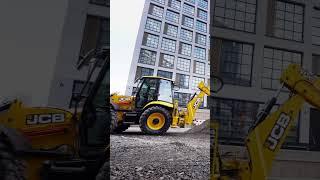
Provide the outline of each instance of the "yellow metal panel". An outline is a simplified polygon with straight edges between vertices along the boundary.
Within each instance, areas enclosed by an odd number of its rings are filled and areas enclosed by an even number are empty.
[[[159,105],[164,106],[169,108],[173,108],[173,104],[171,103],[160,101],[153,101],[149,103],[142,108],[145,109],[150,106],[153,105]]]
[[[61,109],[52,108],[34,107],[24,107],[20,101],[13,102],[8,110],[0,112],[0,123],[7,127],[13,128],[22,133],[29,141],[34,149],[51,149],[61,145],[66,145],[72,149],[77,150],[77,137],[76,122],[72,118],[72,113]],[[43,160],[49,160],[54,158],[44,157],[32,157],[27,159],[27,179],[38,180],[39,178],[39,170],[42,165]],[[62,115],[63,113],[63,118],[61,119],[62,116],[58,118],[50,115]]]

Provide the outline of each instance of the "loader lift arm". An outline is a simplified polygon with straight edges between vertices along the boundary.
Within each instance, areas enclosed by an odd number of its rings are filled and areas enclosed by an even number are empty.
[[[211,89],[209,84],[207,87],[203,81],[202,81],[198,84],[198,88],[200,92],[195,92],[194,94],[188,103],[186,107],[187,107],[186,110],[179,112],[178,107],[178,101],[176,100],[174,101],[173,106],[172,116],[173,122],[171,127],[176,127],[180,124],[186,125],[188,126],[192,125],[194,119],[197,111],[203,102],[206,95],[208,96],[212,93],[217,93],[222,89],[224,85],[223,80],[219,77],[215,75],[211,75],[211,81],[213,86]]]
[[[196,92],[190,100],[187,105],[187,109],[181,112],[179,112],[178,108],[178,104],[177,100],[175,100],[173,108],[173,112],[172,114],[173,120],[172,127],[176,127],[179,123],[182,117],[184,120],[184,125],[189,126],[191,126],[193,122],[197,110],[198,110],[202,103],[204,99],[205,95],[210,95],[210,87],[205,85],[205,84],[203,81],[198,84],[198,87],[200,91],[199,93]]]
[[[250,161],[249,165],[251,169],[251,175],[250,179],[266,179],[271,170],[273,160],[278,153],[286,138],[304,103],[307,102],[320,110],[320,78],[312,78],[301,69],[299,65],[291,64],[283,73],[280,79],[280,82],[291,91],[290,97],[285,103],[280,106],[278,110],[268,115],[270,112],[272,107],[276,102],[276,97],[273,97],[266,106],[263,113],[257,116],[257,123],[254,124],[250,131],[246,140],[246,144],[250,157]]]
[[[281,75],[280,81],[283,86],[289,89],[291,93],[289,98],[279,107],[277,111],[270,113],[272,108],[276,103],[280,90],[276,94],[265,106],[261,113],[258,114],[252,126],[249,131],[245,141],[249,156],[249,161],[241,161],[237,160],[229,161],[221,161],[217,147],[217,134],[215,134],[214,149],[213,153],[214,161],[211,168],[212,172],[211,180],[215,180],[219,179],[228,180],[238,178],[242,180],[264,180],[268,177],[272,167],[272,164],[276,156],[279,152],[292,126],[298,115],[300,110],[305,102],[309,103],[318,109],[320,109],[320,79],[307,74],[296,64],[291,64]],[[212,129],[217,131],[217,127],[215,125]]]

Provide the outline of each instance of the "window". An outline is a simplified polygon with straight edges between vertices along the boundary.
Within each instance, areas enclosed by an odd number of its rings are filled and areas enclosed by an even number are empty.
[[[195,58],[204,59],[205,61],[206,57],[206,49],[198,47],[195,47],[194,52],[194,56]]]
[[[152,65],[155,65],[156,57],[157,53],[154,51],[147,50],[145,49],[141,49],[138,62],[140,63]]]
[[[165,4],[165,0],[151,0],[153,1],[161,4]]]
[[[158,47],[159,39],[160,38],[156,35],[150,34],[148,33],[144,33],[143,40],[142,44],[149,47],[156,48]]]
[[[69,106],[71,108],[75,107],[76,103],[76,99],[79,95],[81,91],[85,84],[85,81],[76,80],[73,82],[73,86],[71,100]],[[88,96],[93,84],[94,83],[90,82],[89,83],[84,91],[82,95],[84,96]],[[81,102],[79,102],[78,106],[81,107],[85,104],[84,103],[85,99],[82,99]]]
[[[150,14],[157,17],[162,18],[163,16],[164,10],[165,9],[159,6],[153,5],[155,4],[150,4],[149,10],[149,14]]]
[[[164,34],[169,35],[167,36],[177,37],[178,33],[178,27],[170,24],[166,23],[164,29]]]
[[[135,79],[139,79],[143,76],[153,76],[153,74],[154,70],[152,69],[138,66],[136,72],[136,74]]]
[[[194,73],[199,74],[203,74],[204,76],[205,72],[205,63],[200,62],[196,61],[194,61],[194,66],[193,70],[194,68]]]
[[[90,16],[87,16],[82,42],[80,53],[81,56],[85,55],[88,52],[93,49],[100,49],[105,46],[109,46],[110,44],[110,24],[108,19],[89,15]]]
[[[185,93],[175,92],[174,95],[174,99],[177,99],[178,100],[178,104],[181,108],[181,106],[186,106],[190,99],[191,94],[187,93]]]
[[[159,32],[160,32],[161,28],[161,21],[155,20],[156,19],[147,18],[146,24],[145,28],[152,31]]]
[[[197,17],[205,21],[207,21],[208,17],[208,15],[206,11],[199,9],[198,10]]]
[[[207,64],[206,69],[207,74],[206,72],[207,76],[210,76],[210,64]]]
[[[170,7],[179,11],[180,11],[181,5],[181,1],[179,0],[169,0],[168,4],[169,6]]]
[[[320,56],[318,55],[313,55],[312,58],[312,70],[313,74],[320,75]]]
[[[98,5],[106,6],[110,6],[110,0],[90,0],[90,3]]]
[[[167,10],[166,15],[166,20],[176,23],[179,23],[179,14],[169,10]]]
[[[274,0],[274,4],[273,11],[274,16],[273,18],[269,17],[268,23],[269,23],[267,31],[268,35],[279,38],[284,39],[298,41],[302,41],[303,39],[303,26],[304,6],[283,1],[278,0]]]
[[[193,28],[194,24],[194,22],[193,18],[188,17],[183,15],[182,20],[182,25],[187,26],[185,27]]]
[[[195,4],[195,0],[185,0],[185,2],[188,2],[192,4]]]
[[[171,72],[166,71],[158,70],[157,76],[166,78],[171,79],[172,79],[173,73]]]
[[[201,35],[203,34],[196,33],[196,43],[201,45],[206,46],[206,42],[207,38],[206,35]]]
[[[190,71],[190,67],[191,61],[187,59],[182,58],[178,58],[177,65],[177,70],[189,72]]]
[[[174,56],[161,53],[160,56],[159,62],[159,66],[162,67],[173,69],[174,68],[174,64],[175,58]]]
[[[172,52],[175,52],[176,48],[176,41],[174,40],[169,39],[165,38],[163,38],[162,41],[161,49]]]
[[[279,80],[283,69],[284,70],[289,64],[295,63],[301,65],[302,61],[302,54],[300,53],[283,50],[272,48],[265,47],[264,50],[263,70],[262,75],[262,88],[273,89],[278,89],[280,84]]]
[[[172,81],[168,81],[168,80],[161,79],[160,81],[159,88],[158,101],[162,101],[166,102],[173,103],[173,100]]]
[[[190,56],[191,56],[192,50],[192,46],[191,45],[180,42],[180,44],[179,53],[183,55]]]
[[[219,131],[220,135],[219,138],[225,142],[230,143],[235,143],[242,144],[244,139],[247,135],[249,129],[254,121],[255,117],[262,108],[264,104],[260,102],[255,102],[239,100],[214,97],[215,98],[211,101],[212,103],[211,115],[217,119],[219,123]],[[294,144],[298,144],[298,126],[300,119],[299,116],[289,133],[284,145]],[[271,111],[272,112],[276,111],[280,107],[276,104]]]
[[[196,23],[196,30],[203,32],[205,32],[206,34],[207,30],[207,24],[203,22],[197,20]]]
[[[194,6],[192,6],[188,4],[184,3],[183,6],[183,12],[192,16],[194,16],[195,12],[195,10]]]
[[[179,74],[177,73],[176,75],[175,84],[182,89],[188,89],[189,87],[189,77],[190,79],[189,75]]]
[[[198,6],[204,9],[208,9],[208,1],[206,0],[198,0]]]
[[[320,10],[315,8],[314,8],[312,12],[313,16],[312,17],[312,43],[316,45],[320,45]],[[300,28],[300,27],[301,26],[297,27]]]
[[[191,89],[194,90],[198,90],[198,84],[201,82],[205,82],[205,79],[203,78],[198,77],[194,77],[192,78],[192,82]]]
[[[253,54],[253,45],[245,43],[237,42],[226,40],[218,39],[214,39],[213,43],[215,44],[213,50],[213,56],[212,60],[214,64],[220,64],[217,70],[214,69],[214,71],[217,71],[222,78],[225,84],[229,84],[245,86],[251,86],[251,73]]]
[[[256,0],[233,0],[229,1],[223,0],[216,0],[215,4],[214,15],[214,25],[220,27],[224,27],[247,32],[255,32],[256,16],[256,10],[257,6],[256,4]]]
[[[253,122],[255,117],[258,112],[259,107],[259,103],[254,102],[226,99],[214,97],[213,101],[209,101],[213,104],[211,111],[212,116],[219,122],[219,138],[227,140],[237,142],[235,143],[243,142],[242,140],[246,137],[249,129]]]
[[[193,38],[193,32],[185,29],[181,28],[180,33],[180,38],[183,40],[192,42]]]

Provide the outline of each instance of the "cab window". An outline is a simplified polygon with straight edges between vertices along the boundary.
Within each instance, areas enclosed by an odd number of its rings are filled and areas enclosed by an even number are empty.
[[[141,108],[145,106],[148,103],[152,101],[156,101],[157,99],[157,94],[158,94],[157,90],[158,82],[160,80],[156,79],[144,79],[138,93],[136,97],[137,98],[136,105],[137,108]]]
[[[159,101],[163,101],[171,103],[173,103],[173,99],[172,94],[173,96],[172,89],[172,82],[168,80],[161,79],[160,82],[159,88],[158,99]]]

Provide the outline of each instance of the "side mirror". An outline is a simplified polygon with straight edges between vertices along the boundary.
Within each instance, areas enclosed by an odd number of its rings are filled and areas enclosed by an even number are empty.
[[[216,93],[220,91],[223,87],[224,85],[223,81],[220,77],[216,76],[211,76],[210,83],[211,92]]]

